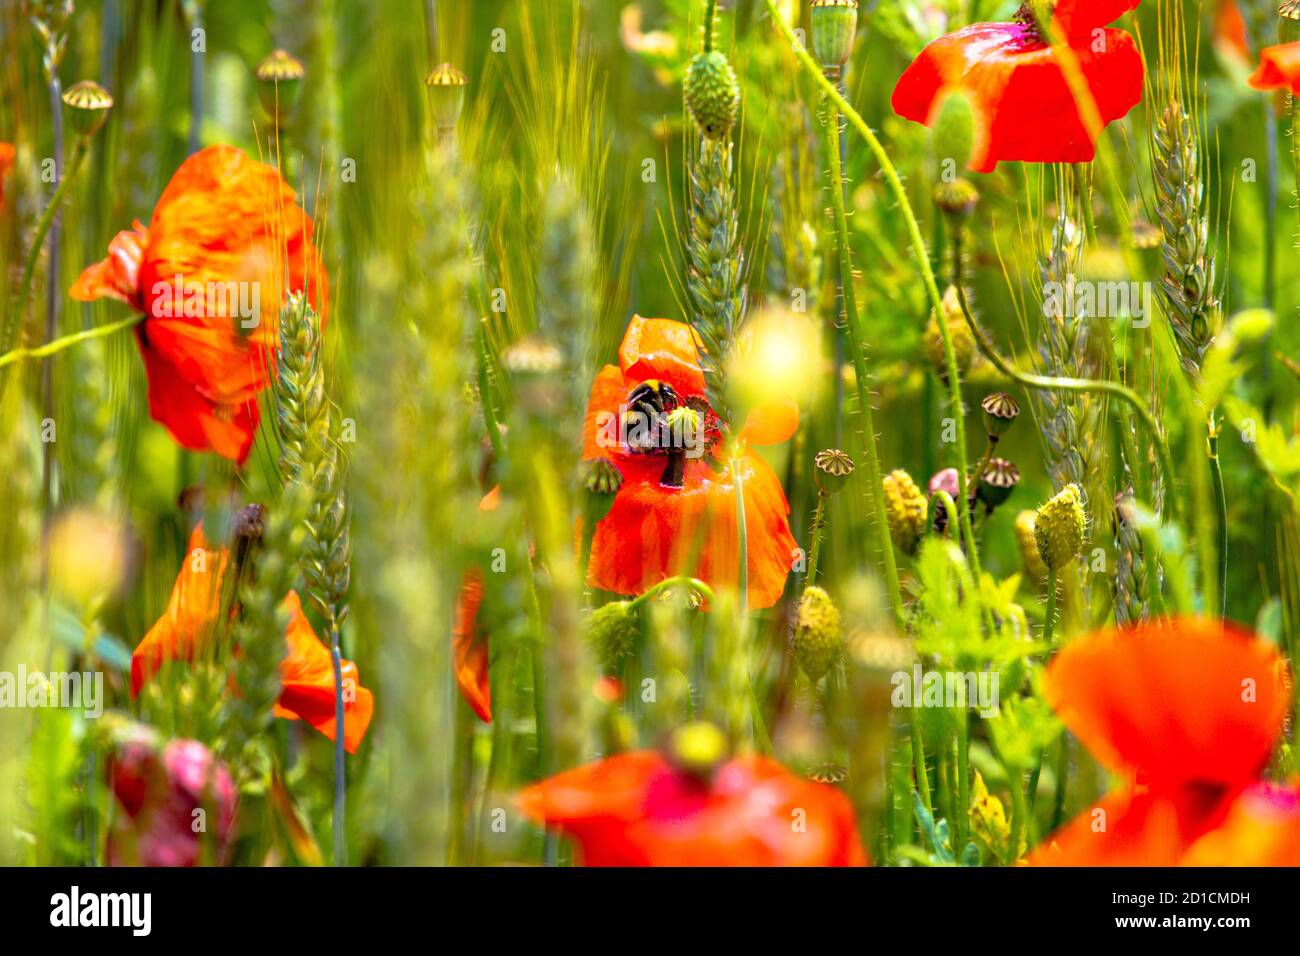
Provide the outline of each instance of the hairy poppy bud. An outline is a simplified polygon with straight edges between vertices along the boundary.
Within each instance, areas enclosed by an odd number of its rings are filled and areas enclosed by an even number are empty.
[[[792,642],[792,649],[799,665],[812,682],[820,680],[834,664],[843,651],[843,641],[838,610],[827,592],[820,587],[812,586],[805,589],[799,607],[797,620]]]
[[[813,53],[824,69],[841,67],[851,58],[858,18],[858,0],[813,0],[811,11],[811,37]]]
[[[69,108],[67,112],[72,129],[80,136],[86,138],[93,137],[103,126],[114,103],[113,97],[102,87],[90,80],[82,80],[67,89],[62,95],[63,102]]]
[[[969,370],[973,362],[975,351],[975,344],[973,336],[965,320],[956,286],[948,286],[942,299],[943,317],[938,316],[932,309],[930,320],[923,337],[925,353],[941,380],[947,381],[947,367],[942,335],[939,324],[941,320],[945,322],[952,341],[958,372],[963,375]]]
[[[1015,522],[1015,533],[1022,563],[1025,572],[1034,582],[1042,582],[1047,577],[1047,568],[1038,551],[1035,534],[1036,511],[1024,510],[1018,513]]]
[[[613,672],[619,669],[623,661],[632,651],[639,629],[637,614],[629,601],[615,601],[595,609],[587,616],[584,627],[586,640],[592,645],[602,669]]]
[[[941,162],[951,161],[953,169],[962,169],[970,164],[975,145],[975,116],[973,107],[967,95],[959,89],[954,89],[944,95],[935,108],[935,118],[932,125],[934,152]]]
[[[1040,507],[1035,517],[1034,534],[1038,552],[1048,570],[1059,570],[1075,558],[1082,550],[1086,528],[1086,518],[1078,485],[1071,483],[1055,496]]]
[[[838,449],[825,449],[816,453],[814,477],[822,494],[830,495],[842,489],[855,469],[854,460],[845,452]]]
[[[720,52],[716,50],[698,53],[688,65],[684,86],[685,101],[691,115],[702,133],[710,139],[723,139],[732,129],[739,109],[740,93],[737,77],[727,58]]]
[[[467,76],[449,63],[443,63],[434,68],[425,79],[434,122],[437,129],[443,131],[454,129],[458,122],[466,100]]]
[[[980,198],[979,192],[970,181],[960,177],[949,181],[945,180],[938,183],[934,188],[932,198],[937,208],[947,216],[959,219],[967,219],[974,210]]]
[[[927,498],[905,470],[896,469],[882,480],[886,506],[886,516],[891,538],[898,549],[906,554],[914,553],[917,543],[925,532],[928,512]]]
[[[289,112],[297,102],[301,81],[305,75],[305,70],[301,62],[283,49],[275,49],[256,68],[256,77],[259,82],[259,96],[266,113],[273,118],[281,116]]]

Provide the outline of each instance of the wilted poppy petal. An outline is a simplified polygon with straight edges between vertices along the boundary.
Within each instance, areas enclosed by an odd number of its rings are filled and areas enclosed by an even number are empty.
[[[462,696],[481,720],[488,723],[492,721],[489,673],[489,647],[487,635],[482,633],[477,626],[477,617],[484,597],[483,575],[478,569],[471,569],[463,577],[452,635],[453,663],[456,682]]]
[[[283,689],[274,711],[274,716],[303,719],[331,740],[335,740],[335,683],[331,650],[320,640],[302,610],[300,599],[295,591],[290,591],[283,602],[290,615],[286,636],[288,655],[280,665]],[[360,685],[358,670],[354,663],[344,660],[341,667],[344,687],[344,726],[345,749],[354,754],[367,730],[372,717],[374,704],[372,692]]]
[[[1183,617],[1157,620],[1132,629],[1102,631],[1068,644],[1048,668],[1044,685],[1046,700],[1097,759],[1115,770],[1136,771],[1151,788],[1169,791],[1190,783],[1213,783],[1229,788],[1245,786],[1265,767],[1278,736],[1290,701],[1289,682],[1282,659],[1273,647],[1236,628],[1208,618]]]
[[[790,439],[798,429],[800,414],[798,404],[791,399],[767,401],[751,410],[739,435],[740,440],[753,445],[770,445],[782,443]]]
[[[704,376],[700,366],[700,347],[698,334],[686,323],[665,319],[647,319],[640,316],[632,316],[619,351],[621,369],[627,383],[640,383],[652,380],[664,381],[683,397],[704,396],[706,389]]]
[[[191,661],[209,647],[220,612],[223,580],[229,558],[228,550],[211,548],[199,523],[192,531],[180,571],[173,586],[165,612],[147,633],[134,650],[131,663],[131,695],[136,697],[144,685],[167,661]]]
[[[1300,93],[1300,40],[1289,43],[1267,47],[1260,51],[1260,61],[1256,70],[1248,79],[1248,83],[1254,88],[1260,90],[1268,90],[1286,87],[1294,93]]]
[[[633,462],[624,467],[624,482],[609,512],[596,527],[587,579],[592,585],[621,594],[639,594],[648,587],[678,573],[689,573],[716,587],[734,586],[738,579],[739,553],[734,486],[730,468],[715,473],[709,464],[698,459],[686,462],[683,487],[669,488],[660,483],[662,466],[658,461]],[[780,597],[791,569],[796,545],[788,525],[789,506],[780,483],[768,465],[753,452],[742,457],[748,557],[748,597],[751,608],[770,608]]]

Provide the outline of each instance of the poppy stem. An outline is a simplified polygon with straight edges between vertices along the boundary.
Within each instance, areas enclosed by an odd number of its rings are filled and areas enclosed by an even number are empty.
[[[707,0],[705,11],[703,49],[705,53],[711,52],[714,47],[714,40],[716,13],[716,0]]]
[[[1044,629],[1044,643],[1050,648],[1053,642],[1053,635],[1057,604],[1057,571],[1054,567],[1048,570],[1046,586],[1047,590],[1047,599]]]
[[[819,490],[812,525],[810,529],[811,539],[811,546],[809,554],[807,574],[805,580],[805,587],[812,587],[816,581],[823,530],[825,526],[825,510],[828,497],[824,492]]]
[[[886,150],[860,114],[856,111],[795,36],[782,16],[774,0],[765,0],[773,22],[783,35],[801,66],[825,93],[868,145],[903,216],[913,254],[918,264],[927,294],[937,315],[944,315],[942,300],[931,264],[928,249],[903,183]],[[956,443],[964,455],[965,443],[965,420],[960,381],[951,334],[945,322],[938,322],[946,361],[949,393],[956,432]],[[968,509],[960,509],[959,523],[968,546],[968,556],[978,581],[982,576]],[[958,468],[959,494],[965,500],[967,493],[965,471]],[[856,362],[859,357],[857,347],[850,341]],[[859,390],[865,389],[865,383],[859,377]],[[886,565],[893,558],[891,553],[886,559]],[[838,161],[838,147],[833,158]],[[842,191],[839,202],[843,204]]]
[[[331,619],[329,631],[334,684],[334,709],[335,721],[334,766],[333,837],[333,862],[336,867],[347,866],[346,824],[345,714],[339,626]]]
[[[846,337],[852,357],[859,408],[865,433],[863,442],[874,518],[889,599],[897,622],[901,624],[904,618],[902,596],[892,543],[889,537],[887,514],[868,379],[869,375],[863,350],[864,343],[853,281],[852,257],[848,230],[841,156],[840,113],[832,101],[828,101],[826,113],[826,146],[830,176],[830,187],[839,269],[839,285]],[[815,578],[815,559],[810,564],[809,584]],[[818,544],[819,527],[814,526],[814,549]],[[822,504],[819,499],[818,520],[822,515]],[[964,439],[959,439],[960,446],[964,448]],[[818,75],[826,79],[819,70]]]
[[[715,594],[711,587],[702,580],[684,575],[680,575],[668,578],[654,585],[629,602],[629,611],[636,609],[659,593],[672,587],[683,585],[687,586],[703,595],[704,599],[711,602],[715,601]]]
[[[143,321],[146,316],[138,314],[125,319],[61,337],[37,347],[18,347],[0,356],[0,368],[25,359],[45,358],[67,349],[84,341],[108,336],[125,329],[131,328]]]
[[[1207,449],[1218,520],[1217,538],[1218,548],[1218,608],[1221,618],[1226,618],[1228,551],[1228,523],[1226,494],[1218,451],[1221,426],[1221,420],[1216,420],[1215,411],[1210,411],[1207,424]]]

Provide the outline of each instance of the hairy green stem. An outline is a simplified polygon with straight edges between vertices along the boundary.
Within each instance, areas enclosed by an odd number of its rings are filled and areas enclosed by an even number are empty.
[[[1215,413],[1211,412],[1208,421],[1207,450],[1209,461],[1218,522],[1218,608],[1221,617],[1227,617],[1228,523],[1226,494],[1218,450],[1219,446],[1220,424],[1216,422]]]
[[[1052,646],[1057,604],[1057,571],[1054,567],[1048,570],[1047,583],[1047,599],[1044,629],[1044,642],[1049,648]]]
[[[865,356],[863,350],[865,336],[861,327],[852,275],[852,261],[843,184],[843,170],[840,160],[840,111],[828,102],[826,121],[826,143],[830,174],[830,188],[838,248],[839,275],[848,343],[852,356],[859,407],[864,429],[864,445],[872,505],[889,599],[897,622],[902,624],[904,613],[900,585],[893,548],[889,536],[887,515]]]
[[[0,356],[0,367],[26,359],[45,358],[67,349],[84,341],[108,336],[122,330],[134,327],[145,319],[145,315],[134,315],[128,318],[91,329],[66,335],[37,347],[22,347],[16,348]]]
[[[811,529],[810,528],[811,544],[805,581],[805,587],[810,587],[815,584],[817,574],[821,544],[825,522],[825,512],[828,496],[823,492],[819,491]]]

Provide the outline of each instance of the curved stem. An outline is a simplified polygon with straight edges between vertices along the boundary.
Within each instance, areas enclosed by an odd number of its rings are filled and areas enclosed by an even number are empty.
[[[904,616],[900,585],[892,544],[889,536],[887,516],[866,365],[863,353],[863,338],[853,282],[852,261],[843,184],[843,170],[840,158],[840,111],[828,103],[826,130],[826,146],[830,171],[830,188],[838,251],[840,289],[845,318],[845,329],[854,369],[859,408],[864,428],[864,444],[872,504],[889,599],[897,622],[901,624]],[[814,568],[810,571],[809,584],[815,573]]]
[[[1170,490],[1167,500],[1172,518],[1178,516],[1178,506],[1174,486],[1174,469],[1166,438],[1154,415],[1134,390],[1118,382],[1102,379],[1060,378],[1025,372],[998,353],[988,336],[975,320],[969,308],[964,291],[958,286],[958,296],[966,322],[974,337],[981,353],[1003,374],[1030,389],[1107,394],[1119,398],[1132,407],[1153,439],[1161,462],[1161,467]]]
[[[84,341],[107,336],[124,329],[131,328],[144,320],[145,315],[134,315],[126,319],[87,330],[67,335],[37,347],[19,347],[0,356],[0,367],[31,358],[44,358],[55,354]]]
[[[659,593],[669,588],[681,585],[686,585],[702,594],[706,600],[711,602],[715,600],[715,595],[712,589],[706,583],[699,579],[684,575],[680,575],[668,578],[654,585],[632,600],[629,604],[629,610],[635,609]]]
[[[765,0],[773,21],[791,47],[798,63],[831,100],[868,145],[897,204],[907,230],[913,254],[917,261],[928,296],[937,316],[943,316],[942,300],[931,264],[927,247],[903,183],[886,150],[862,117],[824,74],[821,68],[798,40],[781,15],[774,0]],[[943,321],[938,323],[943,345],[950,400],[956,427],[956,439],[961,455],[965,455],[965,425],[958,370],[951,332]],[[978,581],[981,575],[979,560],[968,508],[964,504],[967,497],[967,483],[964,469],[959,469],[959,495],[963,500],[963,507],[959,509],[959,523],[968,548],[968,556]]]

